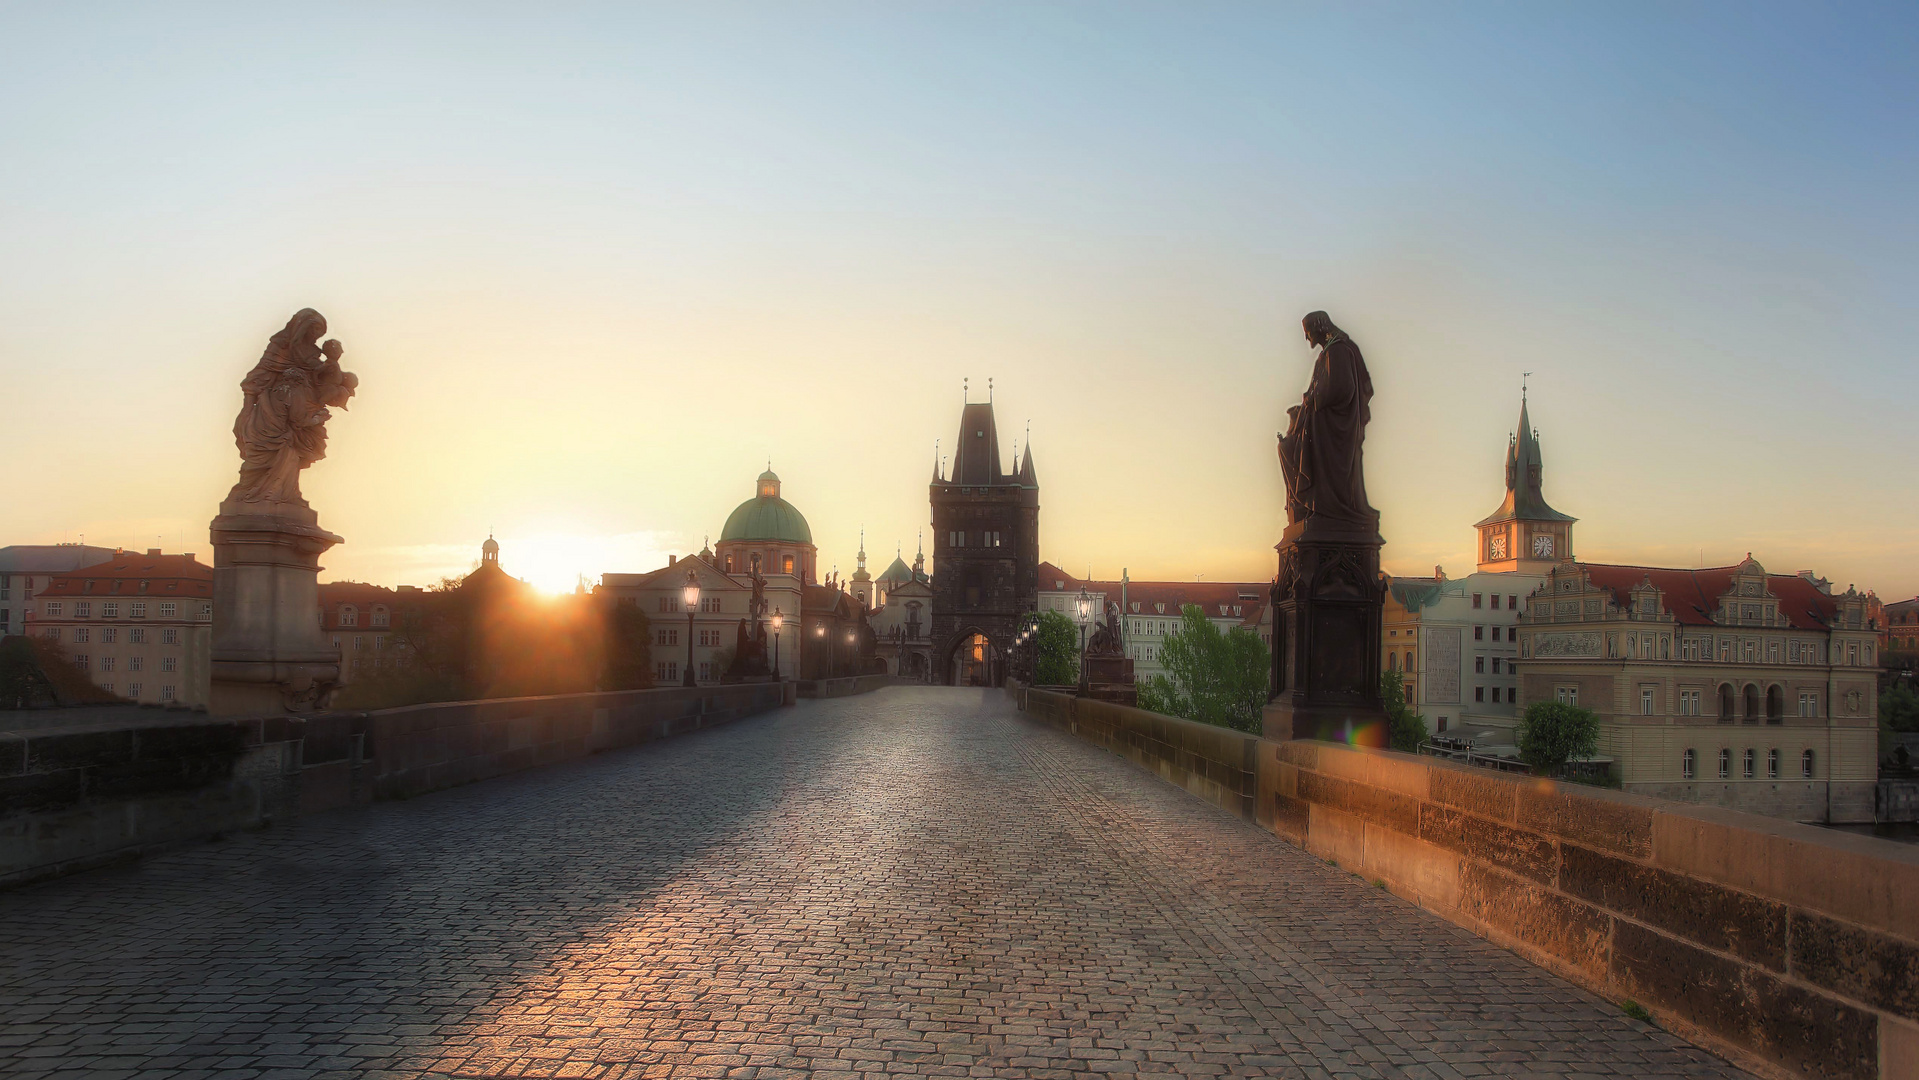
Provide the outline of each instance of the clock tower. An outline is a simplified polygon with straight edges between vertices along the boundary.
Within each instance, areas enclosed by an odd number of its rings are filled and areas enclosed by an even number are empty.
[[[1478,540],[1477,569],[1482,572],[1500,573],[1517,571],[1542,574],[1558,563],[1573,557],[1571,541],[1572,526],[1577,519],[1556,511],[1545,502],[1542,490],[1542,460],[1536,431],[1531,427],[1524,393],[1517,433],[1509,441],[1506,471],[1506,497],[1500,509],[1477,524]]]

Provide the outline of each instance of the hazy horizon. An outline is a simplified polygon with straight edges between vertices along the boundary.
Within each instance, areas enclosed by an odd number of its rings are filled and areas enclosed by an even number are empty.
[[[1919,240],[1912,195],[1919,157],[1919,16],[1902,6],[1612,5],[1597,9],[1067,6],[901,11],[866,6],[394,10],[382,7],[0,10],[0,316],[8,472],[0,544],[70,541],[197,552],[238,464],[231,433],[240,380],[294,309],[320,309],[362,383],[302,486],[324,526],[346,537],[323,577],[424,585],[470,568],[490,530],[508,570],[555,589],[586,573],[646,571],[713,538],[769,460],[812,527],[823,569],[851,573],[862,527],[874,572],[925,528],[935,440],[950,454],[966,377],[980,401],[990,376],[1007,460],[1029,424],[1041,490],[1041,556],[1079,575],[1266,581],[1283,517],[1273,436],[1307,381],[1300,315],[1322,307],[1361,344],[1377,388],[1365,462],[1392,573],[1471,570],[1475,522],[1498,506],[1525,371],[1552,504],[1573,517],[1579,558],[1685,567],[1734,563],[1750,551],[1774,573],[1809,569],[1892,600],[1919,593],[1914,444],[1897,438],[1898,404],[1919,392]]]

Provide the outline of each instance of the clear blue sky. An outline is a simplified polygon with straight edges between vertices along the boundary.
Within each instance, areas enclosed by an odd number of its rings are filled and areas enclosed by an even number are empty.
[[[1043,553],[1102,575],[1266,579],[1281,515],[1272,436],[1306,379],[1298,316],[1323,306],[1362,343],[1379,389],[1367,463],[1395,571],[1469,568],[1473,522],[1495,507],[1523,370],[1546,451],[1549,499],[1576,517],[1583,557],[1688,566],[1744,556],[1905,597],[1916,593],[1913,411],[1919,335],[1919,9],[1911,5],[1610,4],[1572,5],[763,5],[0,6],[0,382],[6,461],[0,542],[70,539],[205,551],[205,525],[232,476],[236,382],[295,307],[327,313],[363,388],[305,485],[325,524],[348,537],[328,574],[413,583],[466,567],[489,528],[546,581],[638,568],[715,532],[770,455],[832,564],[849,570],[861,525],[880,564],[921,528],[935,437],[952,442],[962,374],[995,378],[1008,441],[1030,418],[1043,488]]]

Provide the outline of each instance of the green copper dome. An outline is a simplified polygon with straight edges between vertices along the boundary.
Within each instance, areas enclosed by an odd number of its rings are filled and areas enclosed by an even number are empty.
[[[768,470],[757,479],[757,496],[739,505],[729,516],[723,528],[721,541],[769,540],[808,544],[813,543],[808,522],[797,509],[780,497],[780,481],[776,474]]]

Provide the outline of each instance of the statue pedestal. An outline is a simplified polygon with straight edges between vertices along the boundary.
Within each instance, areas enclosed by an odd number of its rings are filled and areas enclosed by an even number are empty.
[[[260,716],[317,711],[325,708],[341,679],[342,653],[322,631],[317,590],[318,556],[344,539],[317,527],[317,514],[303,503],[228,501],[210,526],[214,555],[214,596],[209,713],[216,716]]]
[[[1137,693],[1133,659],[1122,656],[1085,656],[1082,661],[1082,681],[1078,696],[1130,706],[1137,706]]]
[[[1343,528],[1311,519],[1289,527],[1278,547],[1280,571],[1274,587],[1274,698],[1264,711],[1264,736],[1270,739],[1321,739],[1365,746],[1386,746],[1390,730],[1379,697],[1383,609],[1386,587],[1379,570],[1380,539],[1376,527]]]

